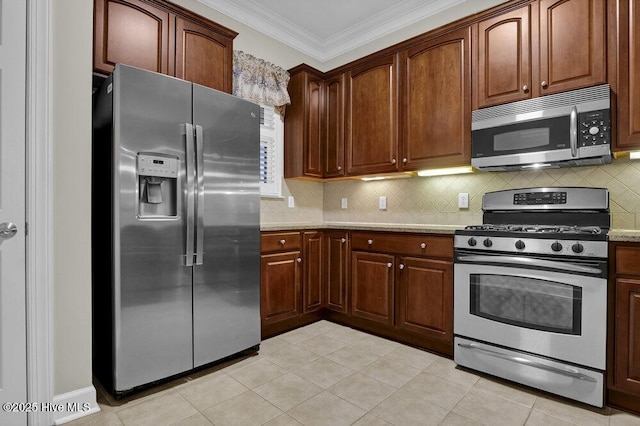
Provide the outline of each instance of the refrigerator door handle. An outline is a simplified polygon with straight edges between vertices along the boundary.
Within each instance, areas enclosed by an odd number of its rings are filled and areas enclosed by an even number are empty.
[[[193,125],[187,122],[185,125],[186,134],[185,143],[185,156],[187,196],[186,207],[186,246],[184,264],[186,266],[193,266],[194,250],[194,225],[195,195],[194,172],[194,136]]]
[[[196,242],[195,265],[203,265],[203,252],[204,216],[204,162],[203,155],[204,145],[203,127],[196,124],[195,129],[196,163],[197,192],[196,211]]]

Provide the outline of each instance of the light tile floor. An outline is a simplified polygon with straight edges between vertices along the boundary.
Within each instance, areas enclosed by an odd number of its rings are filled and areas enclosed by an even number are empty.
[[[542,425],[640,425],[640,418],[611,408],[597,409],[459,368],[449,359],[326,321],[321,321],[261,342],[259,354],[182,380],[172,386],[165,386],[110,405],[104,396],[99,397],[101,412],[67,423],[73,425],[324,425],[330,426],[349,425]]]

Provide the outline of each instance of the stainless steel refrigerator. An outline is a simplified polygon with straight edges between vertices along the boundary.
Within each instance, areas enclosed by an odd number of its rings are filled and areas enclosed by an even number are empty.
[[[95,374],[108,391],[119,395],[247,350],[256,350],[260,342],[259,173],[259,143],[260,111],[258,105],[190,82],[117,64],[115,70],[94,94],[92,181],[93,359]]]

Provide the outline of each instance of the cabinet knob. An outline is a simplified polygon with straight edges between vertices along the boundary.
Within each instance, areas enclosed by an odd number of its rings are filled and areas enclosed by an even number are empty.
[[[524,85],[522,88],[523,92],[525,92],[525,93],[529,91],[529,89],[527,85]]]
[[[399,269],[403,270],[405,267],[405,265],[404,264],[400,264],[399,267]]]
[[[392,165],[393,164],[396,164],[396,159],[395,158],[391,160]]]
[[[279,244],[282,245],[283,245],[287,242],[286,241],[285,239],[281,239],[280,241],[279,239]]]
[[[371,239],[370,239],[367,241],[368,245],[372,245],[373,244],[373,240]]]
[[[544,89],[546,89],[548,87],[548,83],[546,81],[542,81],[541,83],[541,87]]]
[[[342,170],[342,166],[337,166],[337,170],[340,171]]]
[[[424,249],[427,247],[427,244],[423,242],[423,243],[420,244],[420,246],[423,250]]]
[[[405,157],[406,158],[402,158],[404,159],[402,160],[405,165],[408,161],[409,160]]]
[[[388,264],[387,262],[387,267],[390,268],[394,265],[390,262]]]
[[[341,238],[341,243],[345,244],[344,243],[346,242],[346,238]]]
[[[301,263],[302,259],[300,257],[296,259],[296,262]]]

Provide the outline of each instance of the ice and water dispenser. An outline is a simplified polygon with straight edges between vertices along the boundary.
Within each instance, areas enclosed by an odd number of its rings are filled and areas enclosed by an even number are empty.
[[[161,218],[176,217],[178,213],[178,181],[179,157],[156,153],[139,153],[137,157],[138,193],[138,217],[143,218]]]

